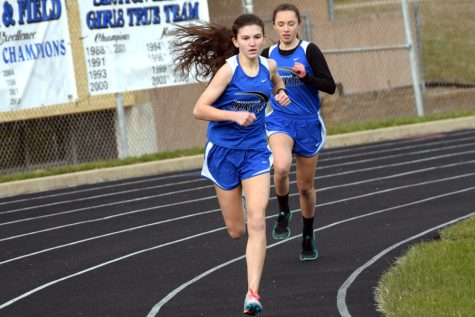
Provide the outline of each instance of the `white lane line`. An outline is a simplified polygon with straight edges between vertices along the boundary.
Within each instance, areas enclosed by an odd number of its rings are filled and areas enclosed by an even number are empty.
[[[403,149],[420,148],[428,146],[430,147],[436,146],[439,144],[443,144],[452,143],[460,141],[469,141],[473,139],[474,131],[465,131],[465,133],[461,133],[459,137],[455,139],[448,139],[444,137],[436,139],[405,139],[397,141],[392,141],[381,143],[376,142],[361,147],[359,146],[350,146],[342,148],[332,149],[328,150],[328,155],[331,155],[331,158],[338,159],[338,157],[333,157],[333,154],[344,154],[350,152],[354,152],[363,151],[362,154],[368,153],[371,154],[383,151],[383,152],[391,152],[396,151],[399,149]],[[379,148],[384,150],[378,150],[369,152],[368,149],[372,149],[375,148]],[[352,154],[349,155],[344,157],[351,157]],[[403,145],[405,144],[412,144],[410,145]],[[389,147],[386,151],[385,149]]]
[[[0,243],[1,242],[18,238],[32,235],[46,232],[56,230],[62,229],[74,226],[101,221],[103,221],[127,215],[148,211],[159,209],[172,206],[177,205],[176,203],[171,203],[171,204],[156,206],[140,209],[134,210],[126,213],[116,214],[104,217],[87,220],[68,224],[44,229],[32,232],[25,233],[0,239]],[[196,202],[211,199],[217,196],[210,196],[207,197],[185,201],[180,203],[187,204],[185,203]]]
[[[21,208],[0,212],[0,214],[6,214],[15,212],[28,210],[80,201],[117,195],[144,190],[172,186],[186,183],[202,181],[207,181],[200,177],[199,179],[159,185],[138,189],[133,189],[117,192],[66,200],[52,203],[42,204],[37,204],[33,206]],[[402,157],[403,156],[422,154],[437,151],[439,151],[431,148],[428,150],[424,150],[415,152],[396,155],[394,154],[366,160],[354,161],[323,166],[318,169],[322,170],[336,166],[346,165],[350,165],[367,162],[381,160],[388,158]],[[339,160],[343,159],[389,152],[394,152],[395,150],[391,148],[390,150],[379,150],[371,152],[360,153],[325,159],[325,161]],[[63,194],[53,194],[46,196],[21,200],[17,200],[8,202],[0,203],[0,205],[21,201],[24,202],[30,200],[48,197],[52,197],[61,195]],[[416,147],[420,149],[421,145],[413,145],[399,148],[398,151],[402,150],[415,148]],[[469,146],[470,145],[454,145],[452,146],[444,147],[445,150],[453,148],[457,148]],[[97,190],[112,187],[117,187],[120,185],[108,185],[103,187],[95,188]],[[456,141],[459,141],[475,139],[475,137],[466,137]],[[126,185],[140,183],[140,181],[125,182]],[[93,189],[76,190],[76,192],[95,190]],[[430,144],[424,144],[423,147],[434,146]],[[183,192],[191,191],[195,189],[191,189],[189,190],[184,190]],[[210,185],[206,187],[211,187],[214,185]],[[292,172],[289,174],[293,174],[296,172]],[[144,180],[147,182],[151,180]],[[68,193],[64,193],[66,196]]]
[[[70,246],[102,238],[111,236],[122,233],[129,232],[153,226],[194,217],[221,211],[219,209],[215,209],[207,211],[161,221],[147,224],[126,229],[92,237],[86,239],[75,241],[65,244],[41,250],[2,261],[0,265],[29,257],[51,251]],[[439,182],[445,182],[475,175],[475,173],[468,173],[470,174],[461,175],[414,184],[406,185],[378,191],[346,198],[330,202],[320,204],[315,208],[319,208],[331,205],[376,195],[393,191],[431,184]],[[275,215],[265,217],[268,219],[275,217]],[[296,210],[291,212],[296,212]]]
[[[166,194],[151,195],[128,200],[118,201],[111,203],[91,206],[55,213],[32,217],[1,223],[0,226],[8,225],[18,223],[51,217],[83,211],[90,211],[91,209],[98,208],[131,202],[144,200],[159,197],[166,195],[171,195],[171,193],[164,193]],[[411,161],[405,162],[400,162],[392,164],[376,166],[361,169],[342,172],[336,174],[316,176],[315,178],[321,179],[326,178],[333,177],[367,171],[371,171],[376,169],[380,169],[405,165],[427,161],[435,160],[439,158],[451,157],[473,153],[475,153],[475,150],[471,151],[468,151],[444,155]],[[456,166],[453,164],[469,164],[475,161],[467,161],[465,162],[448,164],[441,167]],[[193,200],[176,203],[175,205],[192,202]],[[208,188],[213,185],[200,186],[200,189]],[[126,215],[129,213],[122,213],[114,216],[115,217]],[[105,218],[101,218],[98,220],[105,219],[110,219],[110,216]],[[176,191],[175,193],[182,193],[186,191]],[[421,170],[417,170],[414,172],[420,172],[426,169],[422,169]],[[208,199],[216,197],[217,196],[208,196]],[[432,167],[427,170],[438,168],[440,167]],[[292,184],[297,182],[295,180],[289,183]],[[164,206],[156,206],[157,209]],[[132,211],[130,213],[134,213],[137,211]]]
[[[65,228],[84,224],[107,220],[123,216],[147,211],[160,209],[166,207],[174,206],[182,204],[192,203],[217,197],[215,195],[202,198],[163,205],[150,207],[117,214],[112,215],[100,218],[96,218],[92,219],[68,224],[44,229],[12,236],[1,238],[0,242],[14,239],[32,235]],[[389,175],[387,176],[360,181],[332,186],[317,189],[318,192],[339,188],[352,186],[387,179],[395,178],[438,169],[475,163],[475,160],[458,163],[454,163],[443,166],[431,167],[398,174]],[[361,171],[362,170],[350,171],[331,175],[326,176],[328,177],[334,177]],[[27,219],[21,219],[23,220],[18,220],[7,223],[0,224],[0,226],[15,223],[27,221]],[[289,195],[290,198],[298,194],[297,192]],[[78,209],[65,212],[64,213],[76,212]],[[269,201],[276,199],[276,197],[270,197]],[[87,210],[89,207],[79,209],[83,209]],[[30,220],[34,220],[38,218],[28,219]],[[372,170],[370,168],[363,170]],[[110,204],[104,204],[105,207]],[[319,177],[323,179],[323,176]],[[40,217],[46,217],[45,215]]]
[[[383,165],[373,166],[356,170],[352,170],[345,172],[341,172],[337,175],[351,174],[368,171],[372,171],[378,169],[383,169],[393,167],[397,167],[410,164],[415,164],[423,162],[427,162],[437,160],[443,158],[451,158],[455,156],[460,156],[475,153],[475,150],[466,151],[462,152],[446,154],[433,157],[418,159],[410,161],[405,161],[391,164],[387,164]],[[335,174],[327,175],[318,176],[315,178],[324,178],[331,177]],[[442,167],[453,166],[453,164],[459,164],[459,162],[454,163],[443,165],[439,165]],[[372,161],[368,160],[364,162],[355,161],[355,163],[367,163]],[[350,164],[338,164],[334,167],[339,166],[348,165]],[[435,169],[439,167],[438,165],[430,168]],[[464,161],[467,162],[474,162],[473,161]],[[401,156],[407,156],[406,154]],[[396,157],[395,155],[391,157]],[[424,169],[418,170],[420,171]]]
[[[378,157],[361,160],[355,162],[359,162],[363,163],[369,161],[375,161],[388,158],[405,157],[413,155],[425,154],[435,152],[440,152],[440,149],[431,145],[415,145],[403,147],[399,147],[391,151],[383,150],[363,153],[359,153],[338,157],[333,158],[333,160],[338,160],[341,158],[347,159],[362,156],[371,156],[377,154],[383,154],[389,152],[389,154],[384,156],[378,156]],[[466,147],[470,147],[474,146],[470,143],[468,144],[461,144],[448,146],[444,146],[444,150],[457,149]],[[399,154],[391,154],[391,152],[395,152],[399,153],[405,150],[409,150],[415,148],[420,149],[423,147],[429,147],[429,149],[416,151],[406,152]],[[356,161],[351,161],[344,163],[336,163],[332,165],[327,165],[331,167],[338,166],[342,164],[350,164]],[[469,139],[475,139],[474,137]]]
[[[32,206],[9,210],[8,211],[0,212],[0,215],[13,213],[21,211],[25,211],[39,208],[48,207],[75,202],[77,202],[99,198],[103,198],[113,196],[126,194],[136,192],[142,192],[147,190],[156,189],[164,187],[168,187],[178,185],[187,184],[195,182],[203,182],[207,179],[197,179],[195,180],[185,181],[172,184],[158,185],[145,188],[139,188],[98,195],[79,198],[54,202],[46,204],[39,205],[39,204]],[[151,196],[146,196],[143,198],[156,197],[160,197],[169,195],[178,194],[186,192],[204,189],[213,187],[207,184],[208,185],[183,190],[183,189]]]
[[[385,165],[374,166],[367,168],[339,173],[335,175],[342,175],[387,168],[401,166],[410,164],[436,160],[442,158],[452,157],[462,155],[475,153],[475,149],[470,151],[465,151],[456,153],[452,153],[421,159],[410,161],[406,161]],[[110,204],[113,205],[161,197],[168,195],[178,194],[205,189],[210,189],[214,186],[212,184],[199,187],[154,195],[145,196],[129,200],[118,201]],[[390,155],[388,156],[349,162],[332,165],[323,166],[319,168],[320,171],[329,168],[362,163],[367,163],[382,160],[387,158],[406,157],[410,155],[406,153],[405,154],[395,155]],[[0,223],[0,226],[7,224],[15,223],[59,215],[74,212],[107,206],[107,204],[96,206],[92,206],[69,211],[38,216],[20,219],[15,221]],[[2,214],[43,207],[59,204],[68,203],[75,201],[90,199],[86,197],[81,199],[60,202],[24,208],[3,212]],[[324,175],[317,177],[320,178],[334,177],[335,173],[330,175]],[[99,198],[102,196],[110,196],[109,195],[101,195],[95,196],[92,198]],[[116,193],[119,194],[123,194],[129,192],[127,191]],[[289,183],[292,184],[297,182],[295,180]],[[428,153],[424,149],[423,153]],[[438,149],[430,151],[438,151]],[[291,172],[293,175],[295,172]]]
[[[445,168],[453,167],[467,164],[471,164],[475,163],[475,160],[471,160],[469,161],[457,162],[444,165],[439,165],[425,168],[417,170],[411,170],[407,172],[400,173],[378,178],[365,180],[358,182],[350,183],[340,186],[354,185],[372,181],[375,180],[387,179],[419,173]],[[352,170],[344,172],[340,172],[335,174],[316,176],[315,179],[330,178],[339,176],[352,174],[369,171],[382,168],[381,166],[375,166],[373,167],[365,168],[356,170]],[[394,164],[386,165],[383,167],[393,167],[401,165],[401,163],[396,163]],[[416,163],[423,161],[424,160],[418,160],[416,161],[410,161]],[[319,190],[324,190],[330,187],[326,187]],[[290,183],[296,183],[294,181]]]
[[[31,197],[23,197],[18,199],[0,202],[0,206],[3,205],[29,201],[49,198],[70,195],[98,190],[103,190],[109,188],[123,187],[124,186],[133,185],[166,179],[178,178],[187,177],[195,174],[199,177],[199,172],[190,172],[183,174],[176,174],[172,175],[155,177],[147,179],[143,179],[128,181],[106,185],[102,184],[102,183],[98,186],[85,188],[81,189],[69,188],[67,192],[51,193],[47,190],[44,195]]]
[[[144,196],[137,198],[127,200],[119,201],[97,205],[74,209],[62,212],[55,213],[38,216],[26,218],[0,223],[0,226],[8,225],[17,223],[30,221],[40,219],[62,215],[73,213],[81,211],[89,211],[93,209],[106,207],[111,206],[125,204],[123,203],[135,202],[153,198],[157,198],[176,194],[180,194],[186,191],[178,191],[174,192],[170,192],[156,195]],[[160,208],[167,207],[175,205],[199,201],[206,199],[210,199],[216,197],[215,195],[202,198],[189,200],[180,202],[175,204],[175,203],[164,205],[156,206],[153,208]],[[211,187],[208,185],[196,188],[198,190]],[[143,210],[148,210],[147,208]]]
[[[175,289],[166,296],[155,305],[153,307],[147,316],[148,317],[154,317],[164,305],[170,301],[171,299],[188,286],[196,282],[217,270],[217,267],[222,268],[236,261],[244,258],[246,256],[242,256],[231,260],[218,266],[212,268],[189,281],[181,285]],[[475,187],[472,187],[461,190],[417,201],[410,203],[392,207],[369,213],[342,220],[314,230],[314,232],[321,231],[340,224],[349,222],[382,213],[387,211],[418,204],[424,202],[437,199],[439,198],[457,194],[473,190],[475,189]],[[301,235],[299,234],[294,236],[270,245],[266,247],[268,249],[301,237]]]
[[[202,198],[163,205],[140,209],[118,214],[116,214],[100,218],[97,218],[68,224],[44,229],[12,236],[1,238],[0,242],[46,232],[84,224],[107,220],[127,215],[153,210],[160,209],[166,207],[174,206],[182,204],[192,203],[217,197],[215,195]],[[316,190],[319,192],[343,187],[347,187],[377,181],[415,174],[434,170],[438,169],[475,163],[475,159],[471,161],[468,161],[457,163],[448,164],[444,166],[431,167],[413,171],[376,178],[360,181],[321,188]],[[34,220],[41,217],[42,218],[48,216],[46,215],[38,217],[18,220],[0,224],[0,226],[10,224],[27,221]],[[331,175],[321,176],[319,178],[333,177],[350,174],[357,172],[361,172],[361,170],[354,171],[349,171]],[[62,214],[75,212],[79,210],[87,210],[91,207],[87,207],[60,213]],[[298,194],[297,192],[289,195],[290,198]],[[365,170],[371,170],[377,168],[377,167],[364,169]],[[276,197],[270,197],[269,201],[276,199]],[[110,204],[104,204],[104,206],[108,206]],[[99,206],[93,207],[98,209]],[[58,215],[56,214],[52,214],[51,216]],[[295,181],[289,183],[295,183]]]
[[[69,279],[108,265],[143,253],[192,239],[199,237],[222,230],[227,229],[224,227],[216,228],[216,229],[194,235],[149,248],[144,249],[122,256],[83,270],[46,283],[35,288],[0,305],[0,309],[7,307],[16,302],[22,299],[40,291],[48,287]],[[414,202],[392,207],[373,212],[339,221],[329,225],[319,228],[313,231],[320,231],[344,223],[378,214],[388,211],[437,199],[469,191],[475,189],[474,187],[464,189],[420,200]],[[295,236],[271,245],[266,248],[270,248],[280,244],[285,243],[296,238],[300,237],[300,235]],[[210,274],[211,272],[207,274],[202,273],[200,279],[206,276]],[[221,268],[227,266],[222,264],[221,264]],[[168,302],[174,295],[169,298]],[[226,263],[233,263],[229,261]],[[199,280],[197,278],[195,282]],[[161,305],[157,311],[160,309]]]
[[[452,139],[448,140],[444,138],[428,141],[424,139],[407,139],[395,140],[390,143],[374,143],[368,144],[354,148],[341,148],[331,149],[331,155],[335,154],[353,152],[356,150],[366,150],[362,153],[360,153],[336,157],[322,156],[321,161],[331,161],[358,156],[369,155],[377,153],[394,152],[394,145],[409,144],[414,144],[412,145],[403,147],[399,149],[410,149],[416,147],[421,147],[432,146],[436,144],[443,143],[464,141],[468,141],[474,138],[471,131],[461,131],[452,135],[457,136],[462,136],[457,139]],[[147,179],[134,180],[106,185],[95,186],[91,188],[76,189],[70,188],[67,192],[53,193],[46,191],[46,195],[31,197],[24,197],[14,200],[0,202],[0,206],[3,205],[29,201],[69,195],[80,193],[119,187],[168,179],[187,177],[195,174],[199,176],[199,172],[189,172],[176,175],[160,176]],[[388,150],[367,151],[375,148],[377,149],[381,148],[384,149],[390,147]],[[464,137],[464,135],[469,135],[468,137]],[[425,143],[421,145],[418,143]]]
[[[424,231],[399,242],[385,249],[379,253],[367,262],[355,270],[340,287],[338,291],[337,298],[337,306],[341,316],[344,317],[351,317],[351,315],[346,304],[346,298],[347,290],[359,275],[359,274],[372,265],[382,257],[389,252],[399,247],[400,246],[429,233],[457,222],[475,215],[475,211],[469,214],[452,220]]]
[[[194,283],[216,271],[231,264],[240,260],[245,259],[245,255],[241,255],[243,256],[238,257],[214,267],[190,280],[188,282],[184,283],[177,288],[171,292],[158,303],[153,307],[147,315],[147,317],[154,317],[158,313],[162,306],[172,299],[174,296],[190,285]],[[268,246],[267,249],[268,249],[272,246]]]
[[[123,233],[129,232],[167,223],[180,220],[203,215],[220,211],[220,209],[211,210],[202,212],[175,218],[165,220],[134,227],[101,235],[91,237],[81,240],[75,241],[65,244],[41,250],[13,258],[2,261],[0,264],[1,265],[11,262],[29,257],[51,251],[70,246],[75,245],[94,240],[111,236]]]
[[[187,173],[183,175],[175,175],[161,176],[143,180],[145,179],[122,182],[114,184],[95,186],[91,188],[77,189],[72,188],[66,192],[54,193],[49,193],[41,196],[29,197],[24,197],[14,200],[0,202],[0,206],[3,205],[29,201],[34,200],[43,199],[61,196],[70,195],[78,193],[88,192],[98,190],[103,190],[108,188],[112,188],[138,184],[153,181],[158,181],[164,179],[176,178],[181,177],[192,174],[196,174],[199,175],[199,171],[194,173]],[[376,144],[370,144],[367,146],[361,147],[361,149],[377,147],[388,147],[387,143],[379,146]],[[345,148],[331,150],[333,154],[334,153],[345,152],[348,150]]]
[[[149,248],[141,250],[122,256],[83,270],[46,283],[35,288],[0,305],[0,309],[7,307],[16,302],[22,299],[40,291],[48,287],[69,279],[108,265],[143,253],[188,240],[226,229],[226,227],[216,228],[216,229],[194,235]],[[319,231],[344,223],[378,214],[383,212],[421,203],[440,198],[461,193],[475,189],[475,187],[471,187],[465,189],[428,198],[403,205],[396,206],[373,212],[339,221],[329,225],[319,228],[313,231]],[[296,238],[300,237],[300,234],[268,246],[267,248],[270,248],[280,244],[285,243]],[[208,274],[202,273],[200,279],[215,271],[216,270],[210,269]],[[177,292],[174,291],[168,295],[176,293],[172,296],[168,298],[167,303]],[[221,264],[220,268],[227,266],[222,264]],[[184,287],[179,286],[180,290],[184,289]],[[199,279],[195,278],[194,282],[198,281]],[[226,262],[230,264],[233,260]],[[167,302],[162,302],[162,307],[163,305]],[[156,311],[158,312],[161,306]],[[294,212],[300,211],[299,209]]]
[[[0,310],[22,299],[31,295],[48,287],[69,279],[86,273],[119,261],[141,254],[150,251],[165,247],[170,245],[188,240],[225,229],[225,227],[221,227],[213,230],[194,235],[167,243],[134,252],[111,260],[75,273],[60,278],[39,286],[31,290],[0,305]]]

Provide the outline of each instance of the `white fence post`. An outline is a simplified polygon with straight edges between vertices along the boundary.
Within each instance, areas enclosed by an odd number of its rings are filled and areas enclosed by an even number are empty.
[[[412,79],[413,85],[416,101],[416,107],[418,116],[424,116],[424,107],[423,103],[422,90],[419,74],[417,60],[417,56],[415,51],[415,47],[412,35],[412,30],[410,22],[408,4],[407,0],[401,0],[403,17],[404,21],[405,30],[409,51],[409,57],[411,68]]]
[[[245,13],[250,14],[254,13],[254,11],[253,0],[242,0],[242,2],[243,8]]]
[[[119,158],[126,158],[130,156],[129,152],[126,123],[124,107],[123,100],[123,93],[116,93],[116,103],[117,117],[120,143],[119,154]]]

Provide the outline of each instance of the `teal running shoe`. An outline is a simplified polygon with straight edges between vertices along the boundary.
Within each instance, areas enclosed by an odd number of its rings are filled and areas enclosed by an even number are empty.
[[[290,222],[292,216],[291,212],[286,213],[282,211],[280,211],[278,216],[275,222],[272,233],[273,238],[277,240],[281,240],[285,239],[289,237],[291,233],[289,226],[289,222]]]
[[[252,289],[249,289],[246,295],[244,303],[244,314],[247,315],[254,316],[262,312],[262,306],[260,302],[259,303],[260,296],[255,293]]]
[[[302,250],[300,254],[300,260],[303,261],[309,261],[314,260],[318,258],[318,253],[315,242],[315,236],[314,234],[310,236],[304,235],[302,241]]]

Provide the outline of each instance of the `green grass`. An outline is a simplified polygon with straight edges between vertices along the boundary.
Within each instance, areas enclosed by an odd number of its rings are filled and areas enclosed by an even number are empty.
[[[450,81],[469,83],[475,83],[475,61],[473,58],[473,52],[475,49],[475,34],[472,29],[475,29],[475,20],[472,18],[475,13],[475,6],[473,2],[469,1],[444,1],[432,2],[428,1],[420,3],[420,10],[422,18],[422,38],[423,48],[424,74],[427,79]]]
[[[419,10],[421,18],[422,48],[422,55],[424,71],[424,78],[428,80],[467,83],[475,83],[475,61],[473,54],[475,47],[475,18],[475,6],[473,1],[456,1],[434,0],[419,2]],[[343,19],[358,16],[393,11],[401,11],[401,3],[387,3],[382,5],[372,5],[349,9],[336,9],[335,14],[337,19]],[[333,2],[336,8],[340,5],[365,3],[370,5],[371,1],[353,0],[334,0]],[[412,9],[412,2],[408,3]]]
[[[416,317],[420,316],[441,317],[472,317],[475,310],[475,303],[474,299],[475,287],[475,216],[441,231],[441,240],[418,244],[410,248],[380,280],[375,292],[376,300],[378,304],[378,310],[388,317]]]

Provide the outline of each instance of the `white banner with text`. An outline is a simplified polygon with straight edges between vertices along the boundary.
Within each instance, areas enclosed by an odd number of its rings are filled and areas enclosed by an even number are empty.
[[[65,0],[0,0],[0,111],[14,111],[77,101],[77,94]]]
[[[185,84],[195,81],[193,76],[178,76],[173,72],[174,64],[171,52],[171,44],[174,38],[169,34],[175,24],[182,25],[187,25],[209,20],[208,4],[206,0],[187,1],[176,0],[83,0],[79,2],[81,22],[81,28],[88,78],[89,94],[94,95],[123,92]]]

